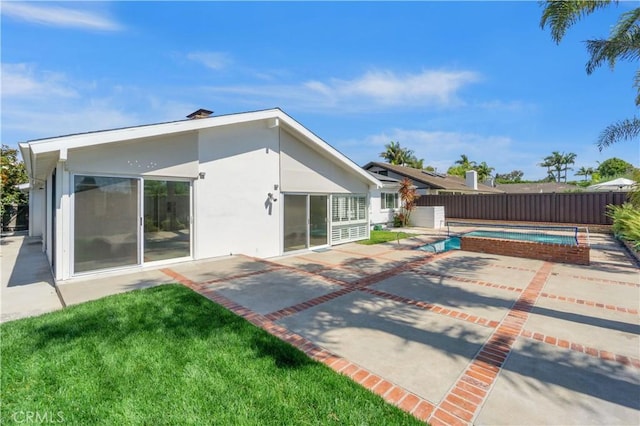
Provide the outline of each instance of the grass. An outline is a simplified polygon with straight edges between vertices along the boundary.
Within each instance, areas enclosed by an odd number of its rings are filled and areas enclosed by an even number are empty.
[[[358,241],[359,244],[368,245],[372,245],[391,241],[395,241],[399,238],[400,239],[408,238],[414,235],[407,233],[403,232],[389,231],[381,231],[372,230],[370,233],[370,239]]]
[[[0,423],[9,424],[24,421],[26,412],[35,413],[48,420],[70,424],[231,424],[235,425],[420,424],[417,420],[346,378],[307,357],[301,352],[183,286],[167,285],[109,297],[41,316],[0,324],[2,361],[1,376],[2,408]]]

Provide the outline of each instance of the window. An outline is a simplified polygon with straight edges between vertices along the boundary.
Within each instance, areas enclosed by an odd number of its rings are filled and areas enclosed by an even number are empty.
[[[332,222],[339,222],[360,221],[367,220],[367,209],[366,196],[352,195],[334,195],[332,203]]]
[[[384,209],[394,209],[398,207],[398,193],[381,193],[381,208]]]

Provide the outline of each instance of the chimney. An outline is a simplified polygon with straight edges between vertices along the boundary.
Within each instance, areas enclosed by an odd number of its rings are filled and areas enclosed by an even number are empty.
[[[477,173],[474,169],[470,171],[466,171],[465,176],[465,185],[475,190],[479,189],[478,188],[477,177]]]
[[[206,118],[213,114],[213,111],[207,110],[202,108],[186,116],[189,119],[197,119]]]

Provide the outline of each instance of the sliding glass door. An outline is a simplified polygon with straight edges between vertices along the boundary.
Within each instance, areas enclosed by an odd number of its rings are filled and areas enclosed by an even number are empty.
[[[190,256],[190,182],[144,179],[144,262]]]
[[[139,263],[139,179],[130,178],[75,175],[74,180],[74,249],[73,268],[75,273],[103,269],[135,265]]]
[[[312,195],[284,194],[284,252],[305,249],[311,247],[322,246],[328,244],[328,196],[324,195]]]
[[[191,187],[189,181],[180,181],[133,178],[81,175],[75,175],[73,193],[73,274],[106,269],[139,265],[146,262],[186,257],[191,255],[191,236],[190,227],[191,205]]]
[[[310,247],[326,245],[328,244],[328,196],[324,195],[309,195],[309,215],[310,237]]]
[[[300,195],[284,194],[284,252],[307,248],[307,195]]]

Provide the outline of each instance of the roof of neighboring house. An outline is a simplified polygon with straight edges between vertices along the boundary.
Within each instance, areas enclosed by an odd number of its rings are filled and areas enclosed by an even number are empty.
[[[521,183],[497,184],[495,187],[506,193],[557,193],[580,190],[583,189],[578,186],[564,183],[550,182],[544,182],[540,183]]]
[[[386,187],[399,187],[401,183],[401,181],[375,172],[369,171],[367,172],[370,174],[378,180]]]
[[[474,190],[466,185],[465,179],[460,177],[417,169],[405,166],[393,165],[388,163],[376,162],[371,162],[362,167],[366,170],[375,167],[379,167],[391,171],[432,188],[444,190],[471,193],[501,193],[503,191],[478,182],[478,190]]]
[[[81,133],[28,141],[19,145],[26,166],[31,179],[42,179],[51,171],[46,169],[52,169],[58,160],[65,161],[68,150],[97,145],[115,143],[156,136],[175,134],[222,126],[262,120],[266,122],[269,127],[281,127],[292,133],[316,152],[355,174],[372,185],[381,186],[381,182],[361,168],[350,159],[302,125],[279,108],[176,121]],[[35,172],[36,165],[41,170]],[[36,162],[37,157],[44,161]]]

